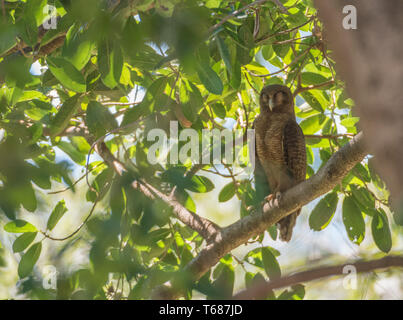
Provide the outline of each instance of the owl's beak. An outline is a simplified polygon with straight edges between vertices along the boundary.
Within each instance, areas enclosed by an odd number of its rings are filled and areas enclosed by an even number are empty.
[[[274,108],[274,103],[273,98],[269,98],[269,107],[272,112]]]

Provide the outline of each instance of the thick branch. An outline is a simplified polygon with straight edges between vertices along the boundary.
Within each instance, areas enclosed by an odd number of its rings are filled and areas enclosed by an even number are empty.
[[[320,196],[332,190],[355,165],[363,160],[367,153],[363,141],[363,134],[359,133],[348,143],[332,156],[329,160],[313,177],[283,193],[281,199],[272,205],[266,203],[256,212],[242,219],[223,229],[216,237],[216,242],[206,246],[189,264],[186,268],[186,270],[191,278],[196,281],[206,272],[212,267],[226,254],[232,250],[247,242],[250,238],[258,235],[287,215]],[[156,298],[173,299],[182,293],[175,290],[175,283],[172,288],[166,287],[159,287],[153,296]]]
[[[154,200],[154,199],[158,198],[165,202],[170,207],[171,207],[176,217],[186,225],[200,234],[208,243],[214,240],[220,229],[216,224],[205,218],[201,217],[185,208],[174,196],[169,196],[161,192],[148,183],[144,180],[139,180],[132,183],[132,187],[140,192],[150,199]],[[122,175],[126,170],[125,165],[116,158],[109,150],[104,142],[96,143],[95,150],[103,159],[118,175]],[[92,138],[88,138],[89,142],[95,143]]]
[[[263,282],[249,289],[244,290],[233,296],[233,299],[264,299],[267,297],[271,290],[290,286],[301,283],[317,280],[326,277],[346,274],[344,267],[349,266],[354,267],[357,273],[363,273],[378,269],[382,269],[392,267],[403,267],[403,256],[389,256],[381,259],[368,261],[361,261],[354,263],[344,264],[336,266],[330,266],[320,267],[310,270],[297,273],[267,282]]]
[[[140,190],[144,195],[151,199],[159,198],[171,207],[177,218],[186,225],[199,233],[208,243],[213,241],[220,229],[216,224],[209,220],[199,216],[185,208],[176,198],[175,196],[169,196],[163,193],[154,187],[143,180],[141,180],[140,183],[136,181],[132,184],[133,188]]]

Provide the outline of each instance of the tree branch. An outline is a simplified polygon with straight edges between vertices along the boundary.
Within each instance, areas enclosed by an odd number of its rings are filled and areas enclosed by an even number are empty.
[[[367,153],[363,140],[363,134],[359,133],[348,143],[336,152],[329,160],[314,176],[283,193],[280,202],[276,200],[274,204],[270,203],[264,203],[262,207],[244,218],[223,229],[216,236],[215,242],[208,245],[192,260],[184,270],[192,280],[196,281],[206,272],[218,262],[227,253],[245,243],[251,238],[260,234],[286,216],[306,204],[324,194],[332,190],[355,165],[363,160]],[[155,289],[153,297],[157,299],[174,299],[182,294],[181,292],[176,289],[175,280],[171,286],[161,286]]]
[[[278,6],[280,11],[284,14],[290,15],[289,14],[289,13],[286,7],[278,0],[272,0],[272,2],[273,2]]]
[[[271,290],[291,286],[300,283],[312,281],[327,277],[346,274],[343,270],[345,266],[350,266],[354,267],[357,273],[362,273],[369,272],[376,269],[382,269],[392,267],[403,267],[403,256],[388,256],[380,259],[368,261],[362,261],[334,266],[328,266],[320,267],[310,270],[297,273],[270,281],[265,281],[251,288],[242,291],[231,297],[238,300],[243,299],[264,299],[267,297]]]
[[[314,85],[310,85],[305,87],[300,87],[295,90],[293,94],[294,96],[294,97],[303,92],[316,89],[321,88],[325,86],[331,85],[335,83],[334,79],[327,81],[326,82]]]
[[[226,22],[237,15],[238,14],[256,5],[259,5],[264,3],[265,2],[270,1],[268,0],[258,0],[246,5],[243,7],[239,9],[234,11],[222,19],[221,21],[214,25],[209,28],[207,34],[211,34],[215,31]]]
[[[330,139],[334,140],[340,138],[350,137],[354,137],[354,134],[350,133],[347,133],[343,134],[322,134],[317,134],[305,135],[304,134],[305,138],[314,139]]]
[[[142,193],[148,198],[153,200],[158,198],[165,202],[170,207],[171,207],[177,219],[178,219],[186,225],[200,234],[208,243],[214,240],[216,235],[220,232],[220,228],[213,222],[205,218],[201,217],[185,208],[176,198],[173,194],[169,196],[161,192],[143,179],[137,180],[132,183],[132,187]],[[96,143],[95,150],[112,169],[120,176],[126,171],[128,171],[123,163],[121,162],[112,154],[103,141]],[[92,137],[86,137],[90,144],[94,144]]]

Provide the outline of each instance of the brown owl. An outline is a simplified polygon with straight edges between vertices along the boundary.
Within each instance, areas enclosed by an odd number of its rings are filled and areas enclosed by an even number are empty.
[[[269,85],[264,87],[260,95],[260,113],[256,118],[254,122],[254,126],[256,137],[256,142],[255,185],[257,197],[260,200],[265,199],[269,201],[280,197],[281,193],[295,185],[305,180],[306,174],[306,156],[305,141],[303,133],[296,121],[294,109],[293,97],[289,88],[282,85]],[[280,233],[280,239],[284,241],[290,241],[293,229],[301,209],[299,209],[278,222]]]

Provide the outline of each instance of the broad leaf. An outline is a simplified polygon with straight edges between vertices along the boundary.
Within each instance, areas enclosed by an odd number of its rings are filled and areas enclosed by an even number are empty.
[[[356,204],[354,198],[350,196],[346,196],[343,201],[343,207],[342,205],[343,215],[343,222],[349,238],[353,242],[359,245],[365,237],[365,223],[361,211]]]
[[[72,63],[65,59],[58,57],[48,57],[47,61],[49,68],[52,73],[60,82],[64,86],[68,89],[80,93],[84,93],[86,90],[86,85],[85,80],[83,76],[80,72]]]
[[[8,223],[4,226],[4,230],[11,233],[20,233],[33,232],[37,232],[37,230],[35,226],[28,222],[24,220],[15,220],[13,221]]]
[[[337,207],[338,199],[337,193],[333,192],[328,194],[320,200],[313,210],[312,210],[311,214],[309,218],[309,222],[310,228],[316,231],[323,230],[330,222],[333,217]]]
[[[65,201],[64,200],[60,200],[54,208],[47,222],[47,228],[48,230],[52,230],[67,211],[67,209],[65,205]]]
[[[280,277],[281,275],[281,271],[280,266],[275,256],[272,251],[270,247],[265,247],[261,249],[262,258],[265,271],[270,280],[272,280]]]
[[[42,242],[37,242],[29,248],[25,254],[22,257],[18,266],[18,274],[21,279],[27,277],[32,271],[41,253],[42,247]]]

